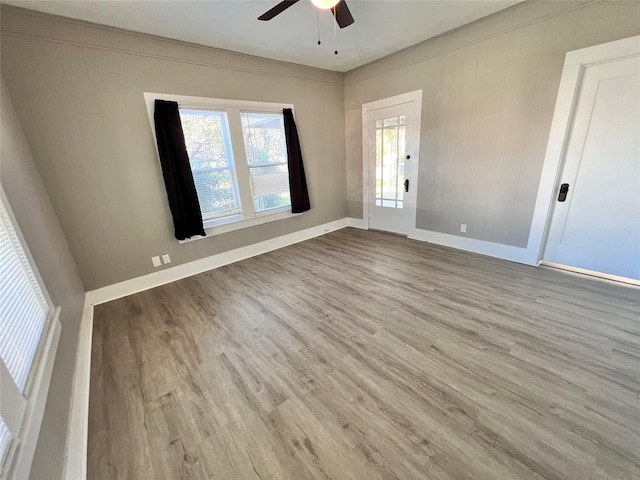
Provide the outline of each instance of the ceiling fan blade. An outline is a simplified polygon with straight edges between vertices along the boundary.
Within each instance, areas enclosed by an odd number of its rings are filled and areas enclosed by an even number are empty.
[[[300,0],[286,0],[279,3],[275,6],[260,16],[258,20],[266,21],[270,20],[281,13],[285,10],[293,5]]]
[[[354,19],[345,1],[346,0],[340,0],[332,9],[335,18],[340,28],[344,28],[354,23]]]

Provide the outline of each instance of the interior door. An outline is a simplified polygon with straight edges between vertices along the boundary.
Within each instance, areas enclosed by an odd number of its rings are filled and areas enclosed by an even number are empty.
[[[614,59],[585,67],[573,119],[567,134],[567,142],[543,259],[547,263],[559,264],[627,278],[640,279],[640,55]]]
[[[419,131],[421,102],[418,99],[369,111],[367,128],[370,196],[368,200],[369,208],[369,228],[407,235],[415,227],[417,179],[419,144]]]

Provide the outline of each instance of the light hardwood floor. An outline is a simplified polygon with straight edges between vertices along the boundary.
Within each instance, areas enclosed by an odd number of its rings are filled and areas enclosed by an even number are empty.
[[[430,479],[640,479],[640,290],[542,268],[529,267],[375,232],[346,229],[100,306],[95,309],[89,429],[88,479]]]

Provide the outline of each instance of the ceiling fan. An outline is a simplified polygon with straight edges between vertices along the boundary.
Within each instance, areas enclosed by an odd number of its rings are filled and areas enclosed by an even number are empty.
[[[330,9],[332,12],[339,27],[344,28],[354,23],[354,19],[349,9],[344,0],[310,0],[317,7],[321,9]],[[300,0],[286,0],[281,2],[260,16],[257,20],[267,21],[272,19],[299,1]]]

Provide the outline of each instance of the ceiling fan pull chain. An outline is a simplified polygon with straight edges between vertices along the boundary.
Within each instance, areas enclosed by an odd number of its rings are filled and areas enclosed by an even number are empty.
[[[337,22],[333,22],[334,30],[334,41],[335,49],[334,54],[337,55],[338,55],[337,41]]]
[[[321,45],[320,33],[319,24],[319,13],[318,9],[316,9],[317,25],[317,34],[318,38],[317,43],[319,45]]]

